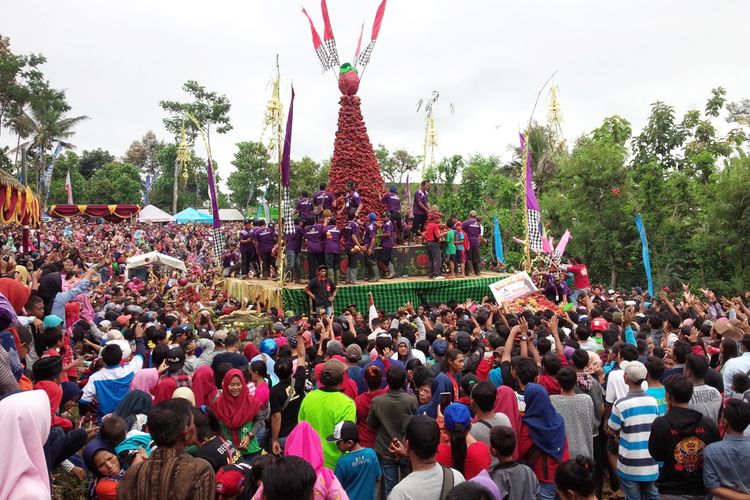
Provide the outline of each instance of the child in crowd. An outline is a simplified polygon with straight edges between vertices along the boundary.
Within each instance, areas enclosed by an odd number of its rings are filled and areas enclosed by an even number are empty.
[[[363,448],[359,443],[359,430],[355,422],[344,421],[337,424],[334,429],[333,434],[327,437],[327,441],[335,443],[342,454],[336,465],[335,473],[345,490],[350,500],[370,500],[379,489],[379,484],[381,476],[381,470],[377,455],[372,448]]]
[[[539,482],[531,468],[514,460],[513,455],[516,445],[516,435],[511,427],[499,425],[492,428],[490,435],[491,453],[498,461],[497,465],[490,467],[489,472],[493,480],[505,495],[504,500],[524,500],[537,498],[539,490]]]

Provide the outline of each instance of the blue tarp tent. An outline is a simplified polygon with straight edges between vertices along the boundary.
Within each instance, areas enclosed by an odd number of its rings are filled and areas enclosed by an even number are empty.
[[[202,213],[193,208],[187,208],[182,211],[176,214],[175,214],[174,218],[177,223],[188,223],[192,222],[203,223],[212,223],[213,219],[211,215]]]

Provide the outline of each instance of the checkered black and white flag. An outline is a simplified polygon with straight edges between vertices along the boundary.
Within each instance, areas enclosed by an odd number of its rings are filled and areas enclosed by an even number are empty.
[[[366,47],[362,52],[359,57],[357,64],[357,68],[364,68],[368,64],[375,44],[375,40],[371,40]]]
[[[527,215],[528,240],[529,248],[538,253],[543,251],[542,238],[542,230],[540,214],[539,210],[527,209],[526,217]]]
[[[332,38],[324,40],[324,44],[328,57],[327,63],[329,68],[337,68],[340,66],[338,54],[336,45],[335,38]]]
[[[223,233],[220,228],[213,228],[212,231],[213,243],[214,261],[220,265],[223,254],[224,249],[226,245],[226,239]]]
[[[287,234],[291,234],[295,232],[294,223],[294,218],[289,196],[288,188],[283,188],[282,200],[282,204],[284,227],[284,232]]]
[[[315,50],[317,56],[321,64],[323,74],[330,68],[329,59],[330,59],[324,45],[320,44]]]

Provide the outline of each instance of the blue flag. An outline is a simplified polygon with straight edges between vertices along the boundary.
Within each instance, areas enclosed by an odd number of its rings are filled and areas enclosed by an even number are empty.
[[[504,259],[504,252],[500,229],[499,221],[497,216],[493,216],[494,228],[493,238],[494,240],[494,250],[496,258],[501,264],[505,264]]]
[[[649,295],[653,297],[654,295],[652,276],[650,259],[647,238],[645,229],[641,215],[640,214],[635,216],[635,223],[640,235],[642,246],[642,257],[647,279]]]

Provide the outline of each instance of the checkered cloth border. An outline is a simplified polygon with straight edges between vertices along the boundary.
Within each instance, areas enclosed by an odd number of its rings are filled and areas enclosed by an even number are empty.
[[[371,40],[364,50],[361,53],[357,62],[357,68],[364,68],[369,62],[375,44],[375,40]]]
[[[337,68],[340,66],[338,54],[336,45],[335,38],[331,38],[324,41],[324,45],[328,54],[327,64],[328,68]]]
[[[283,214],[284,232],[287,234],[291,234],[295,232],[294,225],[294,217],[289,197],[289,193],[288,188],[283,188],[282,198],[283,196],[282,205]]]
[[[212,228],[212,229],[214,260],[217,264],[220,264],[226,244],[226,237],[220,228]]]
[[[325,47],[322,43],[315,51],[318,58],[321,64],[323,74],[324,72],[331,68],[328,63],[329,59],[328,53],[326,51]]]
[[[536,210],[527,209],[527,220],[528,240],[530,249],[536,252],[543,252],[542,239],[542,232],[540,212]]]
[[[376,284],[363,283],[359,285],[348,285],[339,287],[334,306],[336,313],[340,313],[350,304],[355,304],[358,311],[366,312],[369,307],[368,292],[372,292],[376,309],[382,309],[387,313],[394,313],[409,300],[415,307],[422,303],[419,292],[423,293],[424,298],[427,302],[443,304],[453,300],[462,302],[469,298],[480,303],[484,296],[491,295],[489,285],[501,279],[502,275],[494,275],[489,277],[437,281],[429,280],[418,280],[406,282],[380,282]],[[283,288],[282,293],[285,310],[292,310],[297,314],[310,312],[310,305],[309,298],[301,288]]]

